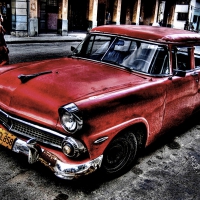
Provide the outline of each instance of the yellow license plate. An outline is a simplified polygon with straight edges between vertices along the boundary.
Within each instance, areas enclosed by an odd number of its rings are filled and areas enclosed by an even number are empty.
[[[13,135],[7,131],[1,128],[0,129],[0,145],[1,145],[11,150],[17,137]]]

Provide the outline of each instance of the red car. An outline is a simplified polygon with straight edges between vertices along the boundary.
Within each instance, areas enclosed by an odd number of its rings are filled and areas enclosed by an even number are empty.
[[[77,48],[72,48],[73,52],[68,58],[64,58],[5,66],[0,68],[0,144],[15,152],[27,155],[29,163],[39,161],[52,170],[56,176],[65,179],[71,179],[91,173],[100,168],[109,176],[114,176],[122,174],[132,166],[138,151],[152,143],[158,136],[184,121],[189,116],[200,108],[200,54],[198,54],[200,43],[200,34],[183,30],[161,27],[129,25],[108,25],[93,28]]]

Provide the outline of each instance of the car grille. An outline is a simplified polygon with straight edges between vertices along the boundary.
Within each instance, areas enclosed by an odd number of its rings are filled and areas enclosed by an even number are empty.
[[[9,115],[0,109],[0,123],[4,125],[9,131],[18,135],[20,135],[30,139],[30,138],[34,138],[39,142],[59,148],[61,148],[61,144],[63,140],[66,136],[61,134],[61,133],[36,125],[20,119],[14,117],[10,115]]]

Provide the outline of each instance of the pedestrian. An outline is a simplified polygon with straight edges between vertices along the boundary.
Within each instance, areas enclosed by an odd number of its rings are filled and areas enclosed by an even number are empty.
[[[110,12],[107,11],[106,14],[106,25],[109,25],[111,20],[111,17]]]
[[[1,23],[3,22],[3,18],[1,14],[0,17],[0,66],[4,65],[9,64],[9,55],[8,57],[9,50],[6,43],[4,36],[4,35],[6,32]]]
[[[184,28],[185,30],[189,30],[190,29],[189,26],[189,21],[188,19],[184,25]]]

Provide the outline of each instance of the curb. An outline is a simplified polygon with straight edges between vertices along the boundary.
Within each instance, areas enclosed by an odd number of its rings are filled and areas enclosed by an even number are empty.
[[[66,36],[53,36],[46,34],[45,36],[31,37],[17,37],[9,35],[5,35],[5,40],[7,44],[12,44],[29,43],[45,43],[62,42],[80,42],[85,38],[86,34],[73,34]]]
[[[15,44],[30,43],[46,43],[61,42],[79,42],[83,40],[81,39],[67,40],[67,39],[65,40],[12,40],[14,41],[6,40],[7,45],[8,44]]]

